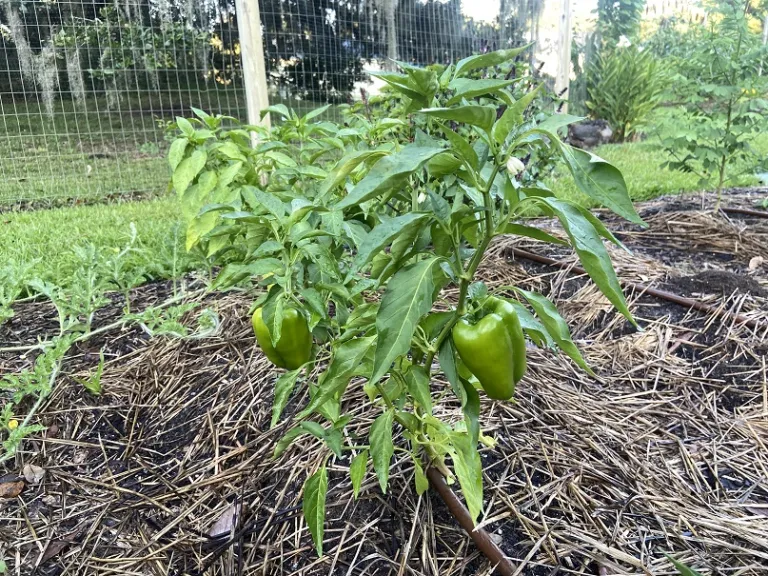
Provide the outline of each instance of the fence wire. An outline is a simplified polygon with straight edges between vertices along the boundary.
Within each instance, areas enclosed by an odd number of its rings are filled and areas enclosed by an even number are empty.
[[[189,115],[192,107],[245,119],[245,100],[236,14],[232,0],[0,0],[0,209],[43,206],[51,203],[129,197],[164,190],[169,177],[165,157],[169,137],[166,126],[178,115]],[[282,102],[303,112],[326,103],[346,103],[378,89],[368,73],[392,66],[393,59],[420,65],[451,62],[473,53],[518,45],[536,37],[545,4],[543,0],[259,0],[270,103]],[[331,107],[328,116],[339,120],[338,109]]]

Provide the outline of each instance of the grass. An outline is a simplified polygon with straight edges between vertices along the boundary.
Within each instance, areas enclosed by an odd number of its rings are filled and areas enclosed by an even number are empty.
[[[34,208],[53,206],[62,201],[94,199],[145,192],[163,192],[171,176],[166,159],[168,141],[166,126],[178,115],[191,116],[190,106],[245,118],[245,98],[241,90],[219,89],[131,94],[110,110],[105,97],[91,98],[82,106],[68,99],[55,102],[53,114],[48,116],[40,100],[0,99],[0,267],[34,262],[30,275],[66,287],[79,260],[71,247],[90,243],[102,251],[120,251],[130,238],[132,222],[136,225],[139,248],[127,257],[126,271],[146,273],[147,278],[167,277],[188,270],[196,260],[183,249],[184,228],[180,224],[180,209],[175,198],[167,197],[162,199],[10,212],[2,210],[32,203]],[[297,107],[303,114],[319,105],[315,103],[290,101],[287,105]]]
[[[140,249],[131,255],[127,264],[128,269],[145,271],[148,278],[165,277],[182,272],[199,263],[185,253],[183,246],[183,228],[180,224],[180,210],[175,197],[163,197],[159,199],[0,214],[3,230],[0,239],[0,263],[37,261],[33,273],[43,279],[65,285],[78,260],[70,248],[78,244],[91,243],[101,250],[118,250],[124,246],[130,235],[130,223],[136,224]],[[633,201],[641,201],[659,196],[700,190],[697,176],[660,168],[667,157],[650,143],[605,145],[594,151],[618,167],[623,173]],[[558,195],[590,205],[595,204],[577,189],[568,171],[560,167],[551,178],[549,184]],[[137,169],[144,171],[159,188],[165,188],[168,176],[165,165],[156,172],[136,160]],[[768,151],[768,135],[759,138],[755,145],[758,149]],[[750,184],[752,179],[743,179],[741,184]]]
[[[103,252],[118,252],[129,242],[132,222],[136,227],[137,237],[136,249],[129,254],[125,263],[127,271],[143,273],[147,278],[170,277],[188,270],[196,264],[195,258],[187,254],[183,246],[184,228],[179,223],[179,207],[175,198],[163,198],[155,200],[18,212],[0,214],[3,230],[0,246],[0,264],[5,265],[34,263],[29,276],[66,286],[79,262],[72,246],[92,244]]]
[[[178,115],[191,117],[191,106],[240,118],[246,118],[244,93],[239,89],[218,88],[133,93],[111,108],[104,96],[90,98],[82,105],[70,100],[57,100],[50,116],[38,99],[0,99],[0,207],[76,198],[95,198],[114,195],[131,195],[138,192],[158,192],[165,187],[170,176],[165,158],[169,142],[167,126]],[[305,113],[320,104],[292,100],[284,103]],[[277,97],[272,104],[281,102]]]
[[[660,168],[669,157],[652,142],[637,143],[605,145],[597,148],[594,153],[610,162],[620,170],[624,176],[632,201],[648,200],[660,196],[699,191],[703,189],[698,175]],[[559,197],[577,201],[589,207],[596,204],[580,191],[565,167],[559,167],[547,183]],[[745,175],[730,181],[729,186],[747,186],[756,184],[756,177],[752,175]],[[768,153],[768,133],[755,139],[753,146],[762,153]]]
[[[220,88],[204,90],[185,90],[134,94],[110,107],[104,96],[90,98],[83,104],[61,99],[54,103],[53,114],[49,115],[40,101],[35,98],[0,99],[0,206],[67,198],[87,198],[161,190],[166,185],[169,175],[165,156],[168,144],[166,126],[178,115],[191,116],[190,107],[194,106],[236,116],[244,116],[244,97],[241,91]]]

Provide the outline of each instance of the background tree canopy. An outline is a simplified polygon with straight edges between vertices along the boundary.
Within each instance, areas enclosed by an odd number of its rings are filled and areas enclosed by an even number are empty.
[[[0,65],[8,72],[0,77],[0,92],[4,99],[27,98],[34,91],[48,105],[54,95],[79,100],[89,95],[106,96],[110,106],[116,106],[125,91],[188,90],[214,83],[219,87],[238,83],[240,70],[238,33],[233,0],[132,0],[76,2],[45,2],[41,0],[0,0]],[[356,81],[363,80],[365,62],[395,58],[419,65],[450,62],[474,52],[518,44],[542,4],[536,0],[505,0],[497,26],[475,22],[461,14],[461,0],[260,0],[267,71],[271,85],[285,94],[313,100],[339,101],[348,99]]]

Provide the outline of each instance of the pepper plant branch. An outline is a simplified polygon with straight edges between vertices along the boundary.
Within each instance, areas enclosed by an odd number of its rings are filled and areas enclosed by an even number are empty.
[[[379,382],[378,381],[375,385],[385,404],[389,410],[392,410],[395,420],[404,428],[412,432],[416,433],[419,431],[412,430],[408,424],[405,419],[400,416],[393,403]]]
[[[493,236],[493,228],[492,205],[490,190],[499,171],[499,166],[497,162],[483,191],[483,196],[485,208],[485,223],[483,239],[473,255],[467,268],[461,278],[458,302],[454,313],[438,335],[434,345],[427,355],[425,365],[430,374],[434,357],[453,328],[465,312],[465,303],[469,285],[473,278],[488,246]]]

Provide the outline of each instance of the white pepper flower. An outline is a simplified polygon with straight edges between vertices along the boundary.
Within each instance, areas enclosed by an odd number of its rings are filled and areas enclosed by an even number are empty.
[[[525,166],[523,162],[519,159],[513,156],[508,159],[506,164],[506,168],[510,176],[514,177],[515,176],[525,170]]]

